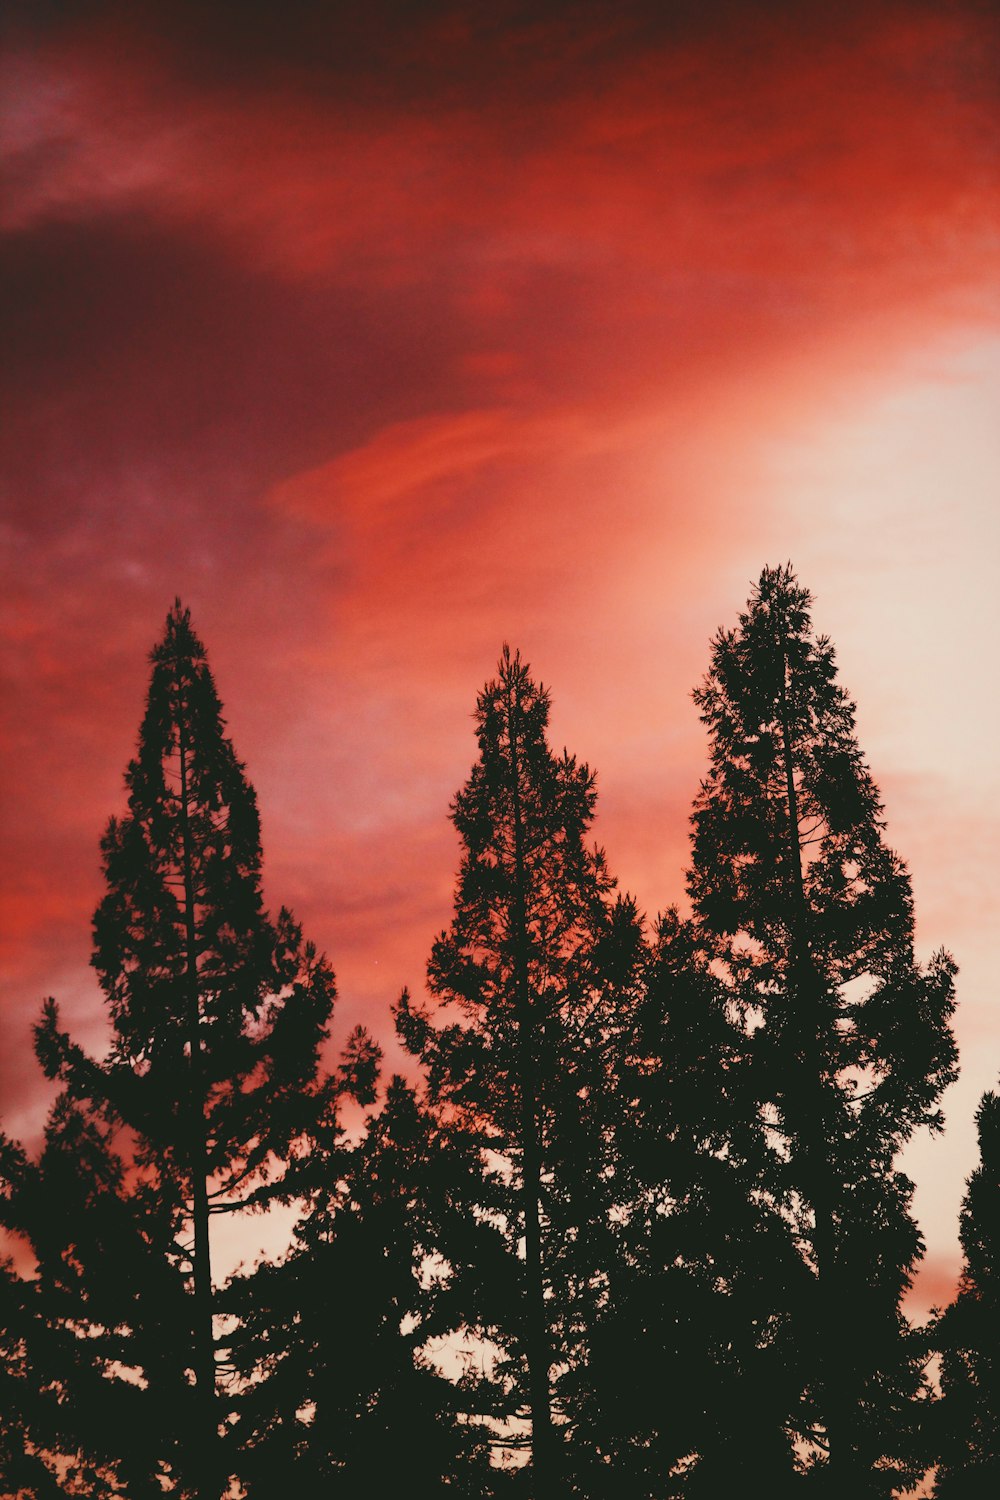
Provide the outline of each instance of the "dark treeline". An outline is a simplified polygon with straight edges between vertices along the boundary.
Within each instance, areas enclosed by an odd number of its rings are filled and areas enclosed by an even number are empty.
[[[65,1031],[50,999],[36,1027],[37,1059],[57,1089],[38,1159],[0,1136],[2,1336],[0,1490],[18,1500],[307,1495],[709,1500],[732,1495],[887,1500],[934,1470],[939,1500],[1000,1493],[1000,1100],[989,1094],[978,1115],[983,1163],[970,1180],[960,1227],[966,1264],[955,1303],[926,1328],[912,1326],[901,1305],[924,1248],[897,1153],[917,1128],[941,1129],[940,1095],[956,1073],[952,960],[915,961],[910,878],[884,839],[884,817],[828,640],[812,631],[809,596],[788,567],[764,571],[736,628],[717,634],[696,703],[709,734],[710,762],[694,806],[688,917],[671,909],[649,929],[592,841],[594,773],[547,743],[548,694],[508,649],[477,703],[478,758],[451,808],[462,851],[451,922],[432,944],[424,1002],[402,994],[394,1018],[416,1082],[384,1077],[379,1047],[358,1028],[331,1069],[323,1064],[335,997],[334,975],[287,911],[264,911],[256,799],[228,738],[204,650],[179,603],[158,646],[123,817],[112,819],[102,845],[107,892],[95,915],[93,960],[108,1006],[113,1040],[105,1058],[90,1058]],[[296,1214],[288,1252],[222,1283],[211,1267],[212,1221],[278,1204]]]

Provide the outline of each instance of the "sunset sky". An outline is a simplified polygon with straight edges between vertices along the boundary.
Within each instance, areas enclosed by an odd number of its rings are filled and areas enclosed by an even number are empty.
[[[688,814],[707,756],[692,698],[716,626],[733,622],[763,564],[792,560],[834,642],[895,845],[913,872],[921,955],[944,944],[959,961],[961,1080],[946,1097],[947,1135],[908,1151],[928,1253],[920,1306],[947,1295],[957,1267],[957,1208],[975,1156],[973,1110],[1000,1072],[1000,987],[997,983],[1000,474],[1000,24],[990,4],[805,4],[159,5],[9,5],[2,59],[3,549],[2,1121],[8,1132],[35,1140],[50,1096],[30,1053],[30,1025],[50,992],[81,1041],[102,1046],[101,997],[88,965],[91,914],[101,893],[98,838],[121,793],[148,682],[147,656],[178,593],[207,645],[233,737],[261,801],[268,901],[290,904],[338,970],[340,1038],[360,1018],[392,1047],[388,1008],[405,982],[419,990],[432,937],[447,922],[458,847],[446,809],[474,759],[474,699],[507,639],[553,690],[553,736],[599,772],[599,836],[613,869],[649,915],[684,897]]]

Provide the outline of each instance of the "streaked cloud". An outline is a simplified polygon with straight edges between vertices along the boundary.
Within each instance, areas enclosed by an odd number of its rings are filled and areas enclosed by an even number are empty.
[[[998,303],[997,26],[983,6],[919,6],[544,6],[527,20],[517,7],[379,7],[333,16],[293,0],[279,12],[192,5],[17,9],[5,57],[3,141],[8,163],[0,267],[12,297],[2,382],[7,572],[3,598],[7,779],[2,1088],[19,1123],[37,1121],[41,1098],[28,1030],[43,993],[62,992],[82,1027],[96,1000],[87,960],[89,916],[101,892],[97,847],[139,724],[148,650],[176,593],[192,605],[263,811],[269,900],[290,902],[339,969],[344,1028],[363,1017],[385,1034],[389,1004],[404,982],[417,986],[432,935],[447,919],[456,852],[446,810],[474,755],[470,711],[507,638],[554,689],[553,736],[597,766],[610,862],[649,912],[683,896],[687,813],[705,758],[689,692],[704,671],[710,633],[733,619],[761,565],[791,556],[817,597],[816,622],[834,635],[900,851],[914,863],[922,940],[959,948],[968,1067],[946,1143],[919,1157],[922,1219],[941,1266],[955,1264],[955,1198],[969,1163],[973,1098],[1000,1066],[990,1002],[987,747],[996,741],[981,665],[996,627],[995,398]]]

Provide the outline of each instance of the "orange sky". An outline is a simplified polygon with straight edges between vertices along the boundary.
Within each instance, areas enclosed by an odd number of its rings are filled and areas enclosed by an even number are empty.
[[[268,897],[293,906],[339,971],[341,1034],[360,1017],[381,1034],[401,984],[419,986],[432,935],[448,920],[456,848],[446,810],[474,755],[470,711],[507,638],[554,691],[554,735],[599,770],[601,839],[620,878],[650,913],[683,896],[687,816],[706,754],[689,691],[706,669],[710,633],[734,619],[762,565],[792,558],[835,642],[896,845],[913,870],[922,953],[944,943],[959,959],[963,1079],[949,1094],[947,1137],[908,1153],[930,1253],[924,1300],[941,1295],[955,1269],[957,1204],[974,1154],[974,1103],[1000,1072],[1000,1017],[993,979],[1000,718],[988,667],[997,636],[1000,335],[999,31],[988,4],[865,4],[819,18],[809,4],[376,6],[364,21],[295,0],[280,7],[164,4],[11,7],[0,80],[8,177],[0,214],[7,327],[3,368],[4,711],[3,1050],[0,1075],[7,1129],[32,1134],[48,1097],[30,1057],[29,1023],[52,991],[82,1037],[100,1045],[100,1002],[87,966],[90,915],[100,893],[98,838],[120,795],[146,688],[145,657],[177,592],[191,605],[263,813]]]

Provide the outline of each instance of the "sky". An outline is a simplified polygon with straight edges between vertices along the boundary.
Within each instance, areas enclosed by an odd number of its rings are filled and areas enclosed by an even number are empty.
[[[148,682],[147,657],[176,594],[189,604],[262,811],[267,901],[290,905],[336,966],[341,996],[334,1041],[363,1020],[398,1064],[388,1010],[404,984],[419,991],[432,938],[448,922],[458,850],[447,807],[476,755],[471,712],[506,640],[553,691],[552,736],[598,771],[600,840],[621,883],[649,914],[683,901],[690,806],[708,762],[693,702],[715,628],[733,623],[763,565],[792,560],[858,706],[859,737],[885,801],[889,840],[913,871],[920,955],[945,945],[958,959],[961,1080],[946,1096],[947,1132],[906,1152],[928,1251],[915,1306],[947,1298],[958,1268],[957,1220],[964,1179],[975,1163],[974,1107],[1000,1073],[1000,1002],[992,976],[1000,815],[998,696],[989,670],[1000,622],[1000,249],[1000,21],[989,4],[402,4],[346,5],[14,3],[7,7],[1,55],[2,506],[3,806],[0,1116],[8,1133],[36,1141],[51,1096],[31,1055],[30,1025],[51,993],[78,1039],[99,1050],[106,1034],[90,957],[90,918],[102,892],[98,841],[122,794]]]

